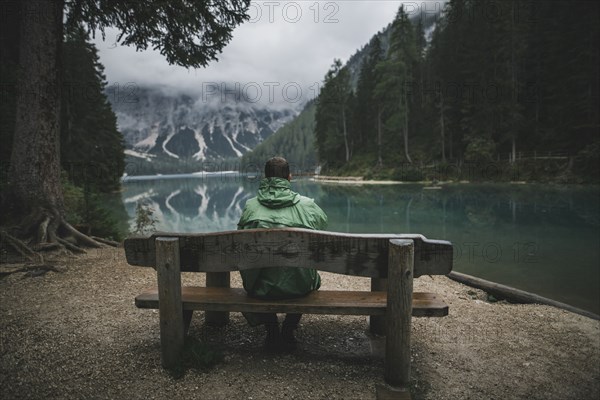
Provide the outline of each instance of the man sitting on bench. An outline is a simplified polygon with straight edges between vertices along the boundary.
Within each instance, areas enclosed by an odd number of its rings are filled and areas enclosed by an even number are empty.
[[[261,180],[257,196],[247,201],[238,225],[238,229],[273,228],[291,227],[324,230],[327,224],[327,216],[314,200],[303,196],[291,190],[290,186],[291,176],[288,162],[283,157],[274,157],[267,161],[265,167],[265,178]],[[251,297],[274,300],[301,297],[320,287],[320,276],[316,270],[301,268],[279,268],[275,267],[240,271],[244,288]],[[243,313],[251,326],[265,325],[266,331],[265,348],[269,351],[292,351],[297,347],[294,332],[303,314],[287,314],[280,330],[278,318],[275,313]]]

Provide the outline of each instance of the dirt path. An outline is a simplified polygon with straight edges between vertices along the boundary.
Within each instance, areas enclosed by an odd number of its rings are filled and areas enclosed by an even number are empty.
[[[367,317],[306,315],[298,336],[302,342],[298,352],[291,355],[267,355],[262,350],[262,329],[248,327],[240,314],[233,313],[230,325],[223,329],[204,327],[202,313],[194,316],[190,334],[222,350],[225,359],[208,372],[188,370],[184,377],[175,379],[161,369],[157,311],[135,309],[133,299],[137,293],[155,283],[154,270],[127,266],[122,249],[103,249],[79,258],[59,262],[61,272],[49,272],[43,276],[25,277],[23,271],[0,279],[0,399],[67,399],[171,399],[375,399],[375,385],[383,382],[382,340],[372,340],[366,335]],[[413,319],[413,396],[417,399],[596,399],[600,396],[600,322],[546,306],[486,303],[484,293],[441,277],[431,278],[426,276],[415,281],[415,290],[438,292],[450,304],[450,316],[439,319]],[[323,274],[324,289],[368,289],[368,280]],[[14,266],[2,264],[0,271],[10,270]],[[185,281],[189,284],[196,278],[186,274]],[[240,286],[236,275],[233,286]]]

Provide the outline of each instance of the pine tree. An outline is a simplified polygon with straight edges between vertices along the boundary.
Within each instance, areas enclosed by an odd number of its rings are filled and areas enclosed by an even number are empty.
[[[61,107],[62,112],[61,125],[61,165],[75,185],[97,192],[110,192],[118,189],[124,169],[124,147],[122,135],[117,129],[116,118],[104,93],[105,85],[104,67],[100,63],[95,46],[87,42],[88,36],[81,26],[71,28],[67,33],[63,49],[64,70],[63,75],[64,80]]]
[[[376,98],[374,92],[376,84],[376,65],[381,62],[384,56],[379,35],[375,35],[369,44],[370,50],[361,68],[357,85],[356,98],[356,113],[355,124],[357,132],[357,150],[362,153],[372,152],[376,149],[373,144],[377,141],[371,139],[377,136],[377,114],[379,106]]]
[[[413,67],[417,58],[414,28],[402,6],[401,6],[392,25],[392,30],[389,53],[387,59],[380,63],[378,68],[381,75],[376,87],[377,97],[384,102],[383,108],[389,109],[386,124],[392,129],[401,133],[405,158],[409,163],[413,162],[409,153],[409,99],[413,85]]]
[[[317,147],[320,162],[328,162],[333,166],[340,166],[340,161],[349,162],[351,155],[351,144],[350,131],[348,124],[350,117],[351,89],[348,68],[343,68],[340,59],[335,59],[330,69],[325,76],[323,87],[319,96],[315,119],[316,124],[315,129]]]

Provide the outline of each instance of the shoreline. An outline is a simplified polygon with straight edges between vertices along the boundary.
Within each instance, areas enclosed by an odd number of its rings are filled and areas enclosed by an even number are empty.
[[[568,187],[574,186],[581,187],[600,187],[600,183],[576,183],[548,182],[526,181],[470,181],[466,180],[450,181],[405,181],[383,180],[362,180],[362,177],[337,177],[331,176],[320,178],[316,176],[311,176],[310,180],[319,183],[353,185],[419,185],[438,188],[451,185],[525,185],[530,186],[541,185],[545,186]],[[353,178],[351,179],[344,179],[346,178]]]
[[[366,180],[361,176],[328,176],[308,174],[303,174],[299,175],[293,175],[293,180],[300,179],[307,179],[314,182],[329,184],[358,185],[420,185],[438,189],[446,185],[493,184],[522,185],[572,186],[589,187],[600,187],[600,183],[577,183],[525,181],[471,181],[467,180],[427,181],[408,181],[386,180]],[[250,180],[254,180],[259,179],[259,176],[241,174],[237,171],[224,171],[220,172],[201,172],[170,174],[140,175],[124,175],[121,179],[121,183],[144,181],[152,181],[178,179],[204,179],[227,178],[237,179],[246,178]]]
[[[537,184],[536,182],[516,181],[509,181],[505,182],[501,181],[492,181],[476,182],[464,180],[456,181],[406,181],[384,180],[364,180],[363,177],[325,176],[321,177],[317,176],[313,176],[310,180],[315,182],[324,183],[333,183],[361,185],[427,185],[427,188],[441,189],[441,187],[445,185],[464,184],[501,184],[524,185]]]

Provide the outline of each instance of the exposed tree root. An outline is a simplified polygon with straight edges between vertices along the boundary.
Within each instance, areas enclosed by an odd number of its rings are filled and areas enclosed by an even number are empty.
[[[109,240],[87,235],[79,231],[64,219],[63,214],[57,209],[50,207],[37,207],[22,218],[18,227],[2,230],[1,245],[22,259],[32,263],[44,264],[44,257],[42,253],[62,250],[70,253],[85,254],[85,248],[100,248],[111,246],[117,247],[119,243]]]
[[[42,255],[35,252],[27,245],[25,243],[6,232],[3,229],[0,233],[0,237],[3,244],[5,243],[18,253],[21,256],[28,259],[32,262],[36,262],[43,263],[44,261]]]
[[[65,248],[62,244],[58,243],[48,243],[44,244],[40,244],[36,246],[33,247],[34,250],[40,252],[45,252],[49,251],[65,249]]]
[[[55,239],[62,245],[69,250],[75,253],[81,254],[85,254],[87,252],[86,251],[79,247],[73,244],[66,240],[59,237]]]
[[[40,224],[38,228],[37,237],[36,243],[44,243],[48,241],[48,226],[50,222],[50,219],[47,215],[46,217]]]
[[[47,264],[35,264],[37,265],[32,265],[21,268],[16,269],[9,271],[0,271],[0,280],[12,274],[19,272],[26,272],[25,277],[34,277],[41,276],[45,274],[50,271],[57,272],[63,272],[55,267],[55,266]]]
[[[120,244],[118,242],[102,238],[94,236],[90,236],[91,238],[100,243],[110,246],[114,247],[118,247]]]
[[[84,245],[88,247],[97,248],[103,247],[101,243],[98,242],[89,236],[84,234],[80,232],[63,219],[61,219],[60,226],[63,228],[77,240],[78,244]]]

